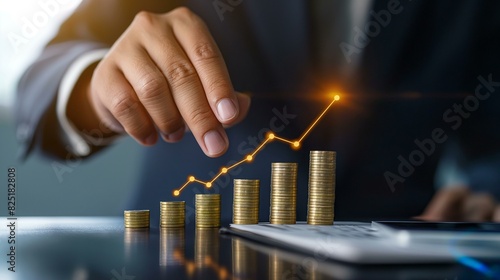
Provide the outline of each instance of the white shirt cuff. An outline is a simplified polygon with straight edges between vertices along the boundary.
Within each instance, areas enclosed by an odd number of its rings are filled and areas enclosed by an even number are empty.
[[[56,110],[57,118],[62,129],[62,132],[67,140],[69,148],[74,155],[79,156],[87,156],[90,152],[91,148],[80,132],[76,129],[74,125],[67,117],[66,110],[69,99],[74,88],[82,73],[92,64],[102,59],[110,49],[97,49],[88,52],[82,55],[72,63],[62,78],[57,97]]]

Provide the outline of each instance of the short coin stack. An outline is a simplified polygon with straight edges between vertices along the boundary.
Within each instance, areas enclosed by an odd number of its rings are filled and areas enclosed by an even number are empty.
[[[310,154],[309,179],[309,190],[307,222],[312,225],[332,225],[334,218],[335,186],[336,153],[337,152],[332,151],[311,151]]]
[[[125,228],[148,228],[150,225],[150,211],[148,210],[125,210],[124,213],[124,224]]]
[[[196,227],[202,228],[220,227],[221,213],[221,205],[220,194],[196,194],[195,200],[196,216]]]
[[[271,224],[296,224],[296,196],[297,188],[296,190],[297,180],[297,163],[272,163],[271,177],[271,181],[270,216],[269,220]]]
[[[259,180],[243,179],[235,179],[234,182],[233,210],[233,224],[257,224],[259,219],[259,194],[260,182]]]
[[[185,201],[171,201],[167,202],[160,202],[160,227],[166,227],[170,228],[183,227],[185,226]]]

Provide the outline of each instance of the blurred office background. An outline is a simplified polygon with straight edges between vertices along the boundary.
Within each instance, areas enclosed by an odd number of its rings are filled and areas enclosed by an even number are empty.
[[[82,0],[1,0],[0,5],[0,216],[6,215],[7,175],[7,167],[16,167],[18,180],[17,190],[18,208],[17,215],[120,215],[133,187],[139,183],[137,179],[141,151],[142,147],[129,138],[122,139],[110,148],[80,163],[75,167],[63,162],[62,166],[72,170],[63,174],[60,180],[54,168],[61,168],[55,161],[37,156],[32,156],[22,163],[17,156],[19,147],[16,141],[13,112],[16,85],[22,73],[39,54],[46,43],[54,36],[59,26],[79,4]],[[457,167],[458,158],[444,156],[436,177],[436,187],[466,184],[479,191],[487,191],[493,194],[500,200],[500,173],[498,172],[500,164],[500,152],[478,160],[466,168]],[[456,155],[460,153],[450,148],[448,154]]]
[[[0,216],[7,216],[6,198],[7,194],[7,167],[17,168],[17,215],[23,216],[60,215],[120,215],[133,184],[137,183],[136,178],[139,154],[141,147],[128,138],[124,138],[109,149],[90,159],[80,162],[74,168],[65,162],[60,163],[72,170],[58,177],[53,167],[58,165],[53,160],[33,155],[23,162],[17,158],[19,147],[15,137],[13,107],[17,82],[22,73],[41,51],[44,45],[52,38],[61,23],[77,7],[81,0],[5,0],[0,2],[0,172]]]

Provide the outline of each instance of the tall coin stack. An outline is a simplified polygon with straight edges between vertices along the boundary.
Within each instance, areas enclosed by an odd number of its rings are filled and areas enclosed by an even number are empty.
[[[160,204],[160,227],[166,227],[170,228],[183,227],[185,226],[185,201],[173,201],[165,202],[161,201]]]
[[[221,211],[221,205],[220,194],[196,194],[195,200],[196,216],[196,227],[202,228],[220,227]]]
[[[335,186],[336,153],[337,152],[332,151],[311,151],[310,154],[309,179],[309,190],[307,222],[312,225],[332,225],[334,218]]]
[[[124,224],[125,228],[148,228],[150,225],[150,211],[148,210],[125,210],[124,213]]]
[[[233,224],[257,224],[259,219],[259,191],[260,182],[259,180],[241,179],[234,179],[233,212]]]
[[[269,220],[271,224],[296,224],[296,205],[297,163],[272,163],[271,180],[270,217]]]

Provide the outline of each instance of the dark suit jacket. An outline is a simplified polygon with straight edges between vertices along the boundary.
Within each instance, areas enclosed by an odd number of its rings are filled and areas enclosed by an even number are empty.
[[[206,180],[227,163],[241,158],[269,128],[272,119],[283,115],[284,110],[297,117],[283,120],[273,128],[287,137],[296,137],[326,104],[327,100],[315,97],[333,86],[344,88],[343,99],[311,135],[300,152],[292,152],[284,145],[272,144],[258,156],[253,165],[242,166],[229,176],[219,179],[214,189],[223,194],[223,218],[230,219],[232,193],[230,178],[261,178],[261,220],[267,220],[268,211],[270,163],[274,161],[299,161],[298,219],[305,219],[306,211],[308,150],[330,149],[338,151],[336,215],[339,219],[394,217],[406,217],[418,214],[431,197],[435,168],[444,144],[436,144],[436,148],[405,180],[390,188],[384,175],[387,171],[398,175],[399,155],[406,160],[417,147],[414,141],[431,137],[434,129],[441,128],[449,138],[458,139],[471,161],[498,149],[499,99],[496,92],[469,115],[457,129],[443,115],[456,103],[461,105],[468,94],[473,94],[480,82],[478,76],[500,80],[500,32],[499,1],[399,1],[403,12],[392,16],[390,23],[375,36],[369,36],[369,42],[364,48],[360,69],[350,82],[339,80],[334,72],[327,79],[315,71],[313,37],[308,1],[243,1],[220,18],[211,1],[192,0],[188,5],[206,21],[223,54],[236,90],[253,92],[254,98],[250,115],[241,125],[228,130],[231,147],[227,154],[217,159],[205,158],[192,136],[187,136],[183,143],[172,145],[161,143],[144,151],[144,163],[136,194],[132,195],[131,207],[157,209],[158,201],[171,199],[171,190],[182,184],[190,173]],[[107,1],[84,1],[72,17],[67,20],[36,62],[25,73],[20,83],[17,98],[19,140],[24,148],[24,156],[33,149],[64,158],[69,154],[59,135],[54,110],[56,90],[67,67],[82,53],[103,46],[110,46],[128,25],[138,10],[164,12],[172,8],[162,0],[125,1],[111,0]],[[206,191],[195,185],[180,196],[192,205],[193,193]],[[386,9],[389,1],[375,0],[371,10],[377,12]],[[341,49],[331,50],[342,56]],[[378,21],[372,14],[369,20]]]

